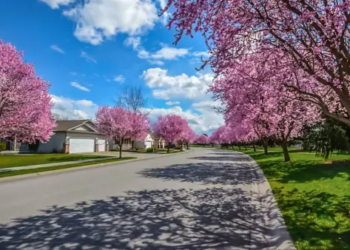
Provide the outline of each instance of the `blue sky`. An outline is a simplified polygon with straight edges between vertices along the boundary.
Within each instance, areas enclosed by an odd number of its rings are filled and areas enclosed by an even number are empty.
[[[165,28],[166,16],[158,17],[159,10],[165,0],[25,0],[12,0],[0,2],[0,38],[14,45],[19,51],[23,51],[25,61],[35,64],[36,73],[51,84],[50,92],[54,103],[53,112],[75,119],[93,118],[98,107],[102,105],[113,105],[119,91],[128,86],[142,86],[148,100],[147,108],[151,109],[150,119],[154,121],[158,115],[177,114],[186,118],[197,133],[209,133],[223,123],[222,117],[214,112],[212,108],[215,104],[206,92],[207,85],[211,83],[212,75],[209,68],[199,72],[194,69],[201,65],[200,56],[206,56],[207,52],[203,39],[199,35],[194,38],[184,37],[177,46],[173,46],[174,32]]]

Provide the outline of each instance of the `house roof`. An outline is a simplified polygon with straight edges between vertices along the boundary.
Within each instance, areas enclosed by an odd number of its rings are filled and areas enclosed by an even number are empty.
[[[60,120],[56,121],[57,126],[54,131],[57,132],[65,132],[70,130],[76,127],[83,125],[87,123],[92,123],[92,124],[94,123],[90,120],[84,119],[86,120]]]

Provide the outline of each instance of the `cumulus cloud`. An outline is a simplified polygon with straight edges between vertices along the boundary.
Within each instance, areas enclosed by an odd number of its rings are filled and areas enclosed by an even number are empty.
[[[176,101],[175,102],[169,101],[165,103],[167,104],[165,105],[171,106],[176,105],[180,105],[180,102]]]
[[[159,68],[151,68],[143,72],[142,77],[149,88],[153,89],[153,96],[159,99],[169,100],[176,98],[185,98],[195,100],[211,99],[206,93],[208,87],[212,82],[213,78],[213,74],[198,74],[194,76],[189,76],[184,74],[173,76],[168,75],[167,70]]]
[[[86,52],[85,51],[81,51],[81,52],[80,56],[86,60],[87,62],[91,62],[96,63],[97,61],[91,56]]]
[[[193,56],[200,57],[209,57],[210,55],[211,54],[207,51],[196,51],[192,53]]]
[[[180,106],[175,106],[168,108],[155,108],[146,110],[150,112],[149,117],[153,125],[159,116],[164,116],[170,114],[174,114],[178,115],[182,117],[188,121],[190,127],[198,134],[206,133],[209,134],[220,126],[224,124],[223,118],[221,114],[216,113],[208,101],[204,102],[200,102],[193,104],[191,108],[187,110],[183,110]],[[214,102],[210,103],[214,106],[216,105]]]
[[[94,119],[95,116],[98,108],[98,105],[89,100],[75,100],[68,98],[60,96],[51,95],[52,99],[53,106],[52,109],[52,113],[55,114],[59,115],[61,117],[66,117],[69,119]]]
[[[63,54],[65,53],[65,51],[57,46],[58,45],[51,45],[50,48],[55,51],[60,53]]]
[[[40,1],[45,3],[51,7],[53,9],[57,9],[61,6],[65,6],[69,5],[69,4],[74,2],[76,0],[40,0]]]
[[[71,86],[83,91],[90,92],[90,89],[87,88],[81,85],[77,82],[71,82]]]
[[[76,23],[76,28],[74,34],[78,40],[92,44],[97,45],[119,33],[124,33],[130,35],[130,36],[143,34],[154,27],[155,23],[158,19],[157,8],[153,2],[149,0],[91,0],[86,2],[83,4],[77,4],[72,8],[63,12],[64,15],[72,20]]]
[[[163,65],[164,63],[160,60],[175,60],[179,58],[183,57],[189,54],[189,50],[185,48],[179,48],[169,47],[168,45],[161,43],[162,48],[156,51],[152,52],[148,51],[141,45],[141,41],[140,37],[129,37],[123,42],[127,46],[131,46],[136,52],[137,50],[137,55],[139,58],[147,60],[149,63],[159,65]]]
[[[119,75],[115,77],[114,80],[116,82],[118,82],[123,83],[125,81],[125,77],[124,79],[123,75]]]

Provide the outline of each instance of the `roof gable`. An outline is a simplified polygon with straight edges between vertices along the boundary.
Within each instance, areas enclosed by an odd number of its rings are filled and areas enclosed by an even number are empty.
[[[87,131],[85,132],[98,132],[95,124],[90,120],[63,120],[61,121],[56,121],[57,125],[55,132],[78,131],[81,132]]]

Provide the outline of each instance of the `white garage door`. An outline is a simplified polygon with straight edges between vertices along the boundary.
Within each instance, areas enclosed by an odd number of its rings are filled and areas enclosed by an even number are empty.
[[[106,151],[106,145],[105,147],[106,141],[106,140],[99,139],[98,142],[99,147],[98,145],[99,152],[103,152]]]
[[[90,138],[71,138],[70,141],[70,153],[83,153],[94,152],[94,139]]]
[[[152,141],[145,141],[146,147],[146,149],[151,148],[152,148]]]

